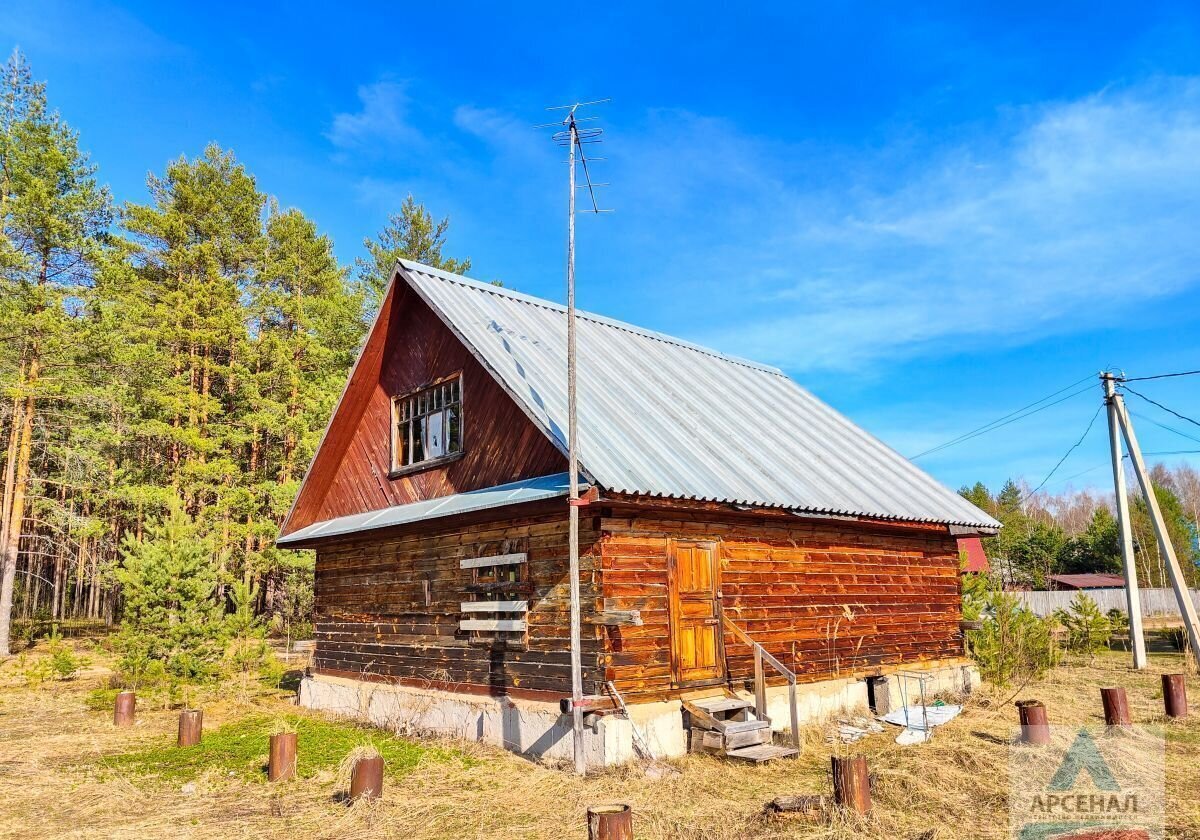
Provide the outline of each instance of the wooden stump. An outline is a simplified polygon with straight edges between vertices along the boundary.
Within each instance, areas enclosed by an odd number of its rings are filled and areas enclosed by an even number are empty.
[[[1037,700],[1023,700],[1016,703],[1019,713],[1021,731],[1020,742],[1030,745],[1044,745],[1050,743],[1050,736],[1047,713],[1044,704]]]
[[[1131,725],[1127,696],[1124,688],[1120,687],[1101,688],[1101,695],[1104,711],[1105,721],[1108,726],[1119,726],[1126,727]]]
[[[860,814],[867,814],[872,808],[869,777],[866,758],[862,755],[843,759],[835,755],[831,758],[833,782],[834,801],[838,805]]]
[[[198,709],[188,709],[181,712],[178,725],[177,746],[182,747],[194,746],[200,743],[202,734],[203,712]]]
[[[374,756],[357,760],[352,767],[349,795],[350,800],[356,800],[360,798],[375,799],[382,796],[384,763],[382,756]]]
[[[268,774],[268,780],[272,782],[285,780],[294,778],[296,773],[297,751],[297,733],[292,732],[270,735]]]
[[[607,805],[592,806],[587,809],[588,829],[588,840],[633,840],[632,819],[632,812],[630,806],[626,804],[612,804]]]
[[[132,691],[122,691],[116,697],[114,709],[114,725],[118,727],[130,727],[134,725],[136,709],[136,694]]]
[[[1188,716],[1185,682],[1185,675],[1181,673],[1162,675],[1163,698],[1166,716],[1170,718],[1183,718]]]

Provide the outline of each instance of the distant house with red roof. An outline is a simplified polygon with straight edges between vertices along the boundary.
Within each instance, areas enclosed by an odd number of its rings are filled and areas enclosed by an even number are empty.
[[[1061,574],[1048,576],[1050,589],[1060,591],[1121,588],[1125,587],[1125,581],[1122,575],[1104,573],[1081,573],[1077,574]]]
[[[990,571],[990,565],[980,537],[964,537],[957,540],[958,549],[960,554],[965,560],[963,571],[967,573],[981,574]]]

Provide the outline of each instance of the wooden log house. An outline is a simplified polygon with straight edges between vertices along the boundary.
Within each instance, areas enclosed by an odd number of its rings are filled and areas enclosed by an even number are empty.
[[[788,379],[783,372],[599,316],[579,313],[579,449],[587,503],[580,513],[584,678],[590,708],[589,761],[613,764],[642,750],[666,756],[689,748],[688,717],[709,717],[696,703],[754,706],[743,718],[768,720],[774,729],[867,702],[867,681],[914,668],[957,686],[972,678],[962,651],[957,538],[995,532],[998,523]],[[300,700],[405,729],[450,732],[550,758],[570,757],[570,723],[561,701],[570,695],[568,612],[565,309],[556,304],[402,260],[277,542],[316,551],[316,649]]]

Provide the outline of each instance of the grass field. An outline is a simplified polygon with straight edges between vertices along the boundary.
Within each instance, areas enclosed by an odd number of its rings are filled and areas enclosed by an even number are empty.
[[[1168,837],[1200,839],[1200,714],[1185,723],[1162,719],[1159,673],[1185,668],[1178,654],[1153,654],[1149,672],[1131,673],[1124,655],[1105,654],[1093,662],[1075,661],[1020,689],[984,689],[970,698],[963,715],[940,729],[929,745],[896,746],[894,728],[851,746],[829,744],[830,725],[805,729],[802,758],[754,768],[697,755],[651,768],[622,767],[585,780],[479,745],[399,738],[296,709],[286,692],[264,692],[233,684],[191,698],[205,713],[204,743],[181,751],[173,746],[178,711],[143,703],[133,730],[112,727],[103,656],[89,652],[93,664],[76,679],[29,688],[12,659],[0,669],[0,837],[117,837],[406,838],[543,838],[551,840],[586,837],[585,808],[590,804],[618,801],[632,804],[638,838],[1007,838],[1008,743],[1015,729],[1014,697],[1043,699],[1054,723],[1101,723],[1100,686],[1125,685],[1135,721],[1159,725],[1167,736]],[[864,753],[876,778],[875,809],[866,820],[834,815],[812,822],[796,817],[763,815],[763,805],[780,794],[829,793],[829,755]],[[387,759],[388,773],[383,800],[347,806],[341,799],[347,780],[344,754],[369,743]],[[267,735],[281,721],[299,731],[300,779],[275,786],[264,781]],[[1191,686],[1195,710],[1200,686]]]

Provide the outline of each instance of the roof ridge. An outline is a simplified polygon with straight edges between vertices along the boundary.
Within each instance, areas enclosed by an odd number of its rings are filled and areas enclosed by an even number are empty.
[[[786,374],[779,368],[728,354],[664,333],[599,314],[577,309],[576,316],[581,319],[655,340],[707,355],[725,362],[763,371],[786,378]],[[453,282],[481,291],[558,312],[566,313],[566,307],[556,302],[519,292],[487,282],[457,274],[411,260],[400,258],[397,262],[407,269],[419,271],[449,282]]]

